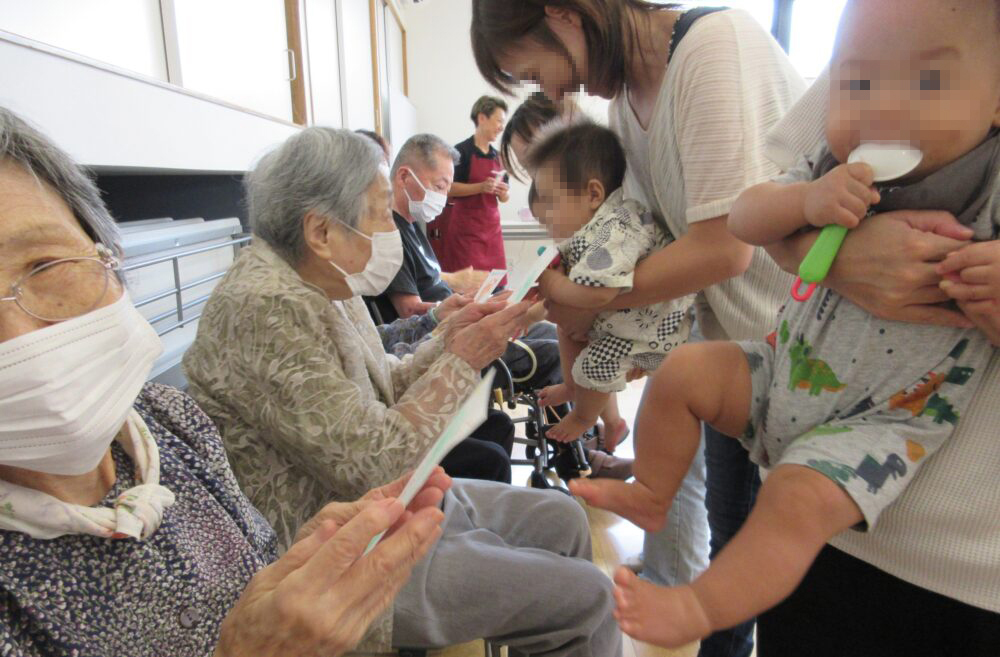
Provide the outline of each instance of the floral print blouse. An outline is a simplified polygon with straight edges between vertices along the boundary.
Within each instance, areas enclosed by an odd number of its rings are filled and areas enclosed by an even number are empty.
[[[36,539],[20,532],[0,531],[0,655],[106,657],[162,655],[191,657],[211,655],[217,642],[220,624],[254,574],[277,557],[275,533],[240,491],[215,426],[190,397],[172,388],[148,383],[135,404],[159,448],[161,483],[175,493],[176,503],[166,509],[161,525],[147,541],[102,538],[91,535],[69,535],[50,540]],[[110,505],[121,492],[135,485],[134,463],[117,442],[111,445],[118,479],[101,504]]]

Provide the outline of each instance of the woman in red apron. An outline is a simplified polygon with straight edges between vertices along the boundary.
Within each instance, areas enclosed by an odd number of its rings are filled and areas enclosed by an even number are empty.
[[[455,170],[454,183],[449,194],[450,202],[444,217],[432,225],[431,230],[441,234],[434,247],[444,272],[455,272],[471,267],[476,270],[507,269],[500,219],[499,202],[506,202],[509,197],[508,177],[504,171],[497,150],[491,145],[503,131],[506,118],[507,104],[501,99],[484,95],[474,104],[471,116],[476,125],[476,133],[471,137],[455,146],[462,157]]]

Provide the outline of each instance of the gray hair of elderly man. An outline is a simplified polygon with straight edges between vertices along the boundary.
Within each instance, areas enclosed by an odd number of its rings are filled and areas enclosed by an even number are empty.
[[[440,153],[450,158],[456,166],[460,160],[460,155],[458,151],[438,136],[424,133],[415,135],[408,139],[400,150],[393,164],[391,172],[391,180],[395,180],[397,173],[402,166],[428,168],[435,166],[434,156]]]
[[[380,166],[384,166],[384,155],[377,144],[369,138],[349,130],[320,127],[312,127],[303,130],[263,157],[246,177],[245,184],[251,231],[265,241],[285,260],[293,266],[301,262],[306,250],[303,221],[306,214],[311,211],[356,228],[366,207],[366,192],[377,176]]]
[[[62,197],[88,236],[96,242],[102,243],[117,255],[121,255],[120,236],[117,226],[108,211],[92,178],[65,153],[40,132],[7,108],[0,107],[0,161],[9,161],[23,168],[38,181],[46,184]]]

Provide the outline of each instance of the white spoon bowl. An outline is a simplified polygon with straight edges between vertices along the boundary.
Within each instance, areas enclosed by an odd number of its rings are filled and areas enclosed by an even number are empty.
[[[848,159],[848,163],[864,162],[873,168],[875,182],[885,182],[900,178],[911,172],[919,165],[923,158],[923,153],[908,143],[886,142],[864,142],[852,151]]]

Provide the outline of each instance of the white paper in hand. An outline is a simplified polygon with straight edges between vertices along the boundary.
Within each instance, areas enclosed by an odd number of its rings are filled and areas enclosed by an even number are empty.
[[[558,249],[553,245],[547,245],[539,254],[538,258],[532,262],[528,268],[516,272],[511,276],[512,280],[510,287],[514,292],[508,301],[512,304],[519,303],[526,296],[537,280],[558,254]]]
[[[474,303],[482,303],[488,300],[507,273],[506,269],[492,269],[489,273],[476,293],[473,298]]]
[[[408,505],[422,488],[436,467],[447,454],[459,443],[470,436],[487,418],[487,411],[495,370],[491,368],[474,389],[445,428],[438,440],[431,446],[413,473],[398,499],[404,506]],[[365,555],[371,551],[383,536],[383,532],[372,539],[365,551]]]

